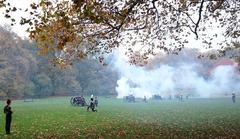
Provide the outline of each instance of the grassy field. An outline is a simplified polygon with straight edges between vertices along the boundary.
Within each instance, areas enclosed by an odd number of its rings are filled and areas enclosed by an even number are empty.
[[[190,99],[183,102],[179,102],[176,100],[150,101],[147,103],[140,102],[134,103],[125,103],[121,100],[110,98],[99,97],[99,103],[98,112],[87,112],[85,108],[70,106],[69,97],[61,97],[57,98],[52,98],[35,100],[34,102],[24,102],[21,100],[13,101],[12,108],[13,109],[12,134],[7,136],[4,131],[5,118],[2,111],[0,118],[0,138],[19,139],[50,139],[59,138],[63,139],[80,138],[147,138],[151,139],[156,138],[172,138],[177,139],[188,138],[193,139],[200,138],[204,139],[211,138],[216,138],[220,139],[224,138],[228,139],[233,138],[240,139],[240,100],[235,104],[232,103],[230,98],[212,99]],[[2,102],[0,107],[4,108],[4,102]]]

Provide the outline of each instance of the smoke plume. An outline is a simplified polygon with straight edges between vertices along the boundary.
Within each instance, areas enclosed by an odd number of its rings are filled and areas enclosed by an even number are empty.
[[[162,55],[152,60],[148,65],[142,66],[130,65],[126,59],[125,55],[119,53],[115,54],[114,67],[118,70],[119,78],[116,89],[119,98],[132,94],[136,97],[143,98],[145,95],[148,99],[154,95],[159,95],[165,98],[172,97],[178,95],[198,97],[217,97],[222,96],[233,93],[237,93],[240,89],[240,75],[237,70],[237,66],[234,62],[229,64],[221,63],[217,64],[217,61],[206,60],[201,60],[193,56],[197,54],[197,52],[190,50],[185,50],[178,55]]]

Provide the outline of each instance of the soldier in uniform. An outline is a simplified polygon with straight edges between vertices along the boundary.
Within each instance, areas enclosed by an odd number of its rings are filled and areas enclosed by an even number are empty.
[[[236,96],[235,93],[232,93],[232,101],[234,104],[236,100]]]
[[[95,96],[94,101],[95,106],[98,107],[98,101],[97,96]]]
[[[183,101],[183,95],[180,95],[180,101]]]
[[[147,100],[146,95],[145,97],[144,95],[143,102],[145,102],[146,104]]]
[[[6,134],[10,134],[10,130],[12,118],[12,111],[10,106],[11,102],[11,101],[9,98],[6,102],[7,104],[4,108],[4,112],[6,116],[6,121],[5,128]]]
[[[93,112],[94,112],[98,111],[95,109],[95,105],[94,100],[92,97],[90,100],[90,104],[87,108],[87,110],[88,112],[90,107]]]
[[[86,104],[85,97],[84,99],[83,95],[81,95],[82,101],[82,106],[85,106]]]

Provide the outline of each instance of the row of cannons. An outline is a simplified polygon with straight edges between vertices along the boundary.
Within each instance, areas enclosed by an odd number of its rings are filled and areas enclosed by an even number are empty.
[[[136,102],[136,100],[135,96],[131,94],[131,95],[126,96],[122,99],[126,102]],[[164,98],[162,96],[158,95],[153,95],[152,98],[154,100],[163,100]],[[177,95],[175,96],[174,97],[174,98],[179,100],[182,101],[183,99],[183,95]],[[146,96],[145,95],[143,99],[141,100],[145,102],[147,101],[147,100]],[[172,99],[171,95],[170,97],[169,95],[168,99]],[[186,96],[186,99],[188,99],[188,96]]]
[[[168,99],[169,100],[173,99],[177,100],[182,101],[189,99],[189,97],[193,97],[190,95],[183,95],[179,94],[181,95],[178,94],[173,96],[169,95],[168,97],[163,97],[157,94],[156,94],[152,96],[152,99],[155,100],[164,100]],[[131,95],[126,96],[122,99],[126,102],[136,102],[136,100],[135,96],[131,94]],[[234,93],[230,94],[232,95],[232,102],[235,103],[236,101],[236,94]],[[142,101],[147,102],[147,99],[145,95],[143,99],[142,100]]]
[[[82,106],[80,107],[88,106],[88,105],[84,97],[82,96],[73,96],[75,97],[71,97],[70,102],[72,106]],[[127,95],[129,96],[126,96],[122,99],[126,102],[136,102],[136,99],[134,95]],[[159,95],[153,95],[153,96],[152,98],[156,100],[162,100],[162,97]],[[147,100],[145,96],[143,99],[143,101],[146,101]]]
[[[84,97],[82,96],[73,96],[75,97],[71,97],[70,102],[72,106],[79,106],[83,107],[85,106],[89,106],[86,101]],[[135,96],[131,94],[131,95],[126,96],[122,99],[126,102],[136,102],[136,100]],[[153,94],[152,99],[157,100],[163,100],[164,98],[162,96],[158,95],[154,95]],[[173,99],[174,98],[180,101],[183,101],[183,95],[177,95],[173,96]],[[236,96],[234,92],[232,95],[232,100],[234,104],[235,102],[235,100]],[[96,106],[98,105],[98,101],[95,97],[94,102]],[[147,99],[145,95],[143,99],[142,100],[142,101],[147,102]],[[189,96],[187,96],[189,95],[185,96],[185,99],[188,99]],[[172,96],[169,96],[168,99],[172,99],[172,97]]]
[[[136,100],[135,96],[131,94],[131,95],[126,96],[122,99],[126,102],[136,102]],[[157,95],[158,96],[153,96],[154,99],[161,100],[162,99],[161,96]],[[145,102],[147,101],[147,100],[146,96],[143,96],[145,97],[141,100]]]

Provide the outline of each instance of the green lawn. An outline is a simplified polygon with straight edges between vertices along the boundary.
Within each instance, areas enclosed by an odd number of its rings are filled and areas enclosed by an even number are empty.
[[[7,136],[4,130],[5,118],[2,111],[0,115],[0,138],[27,139],[38,139],[59,138],[63,139],[80,138],[150,138],[177,138],[175,139],[188,138],[193,139],[200,138],[204,139],[209,138],[227,138],[240,138],[240,100],[235,104],[232,103],[230,98],[214,99],[190,99],[183,102],[179,102],[175,100],[154,101],[150,101],[147,103],[140,102],[132,103],[125,103],[119,99],[99,97],[99,103],[98,112],[87,112],[85,108],[70,106],[69,97],[60,97],[56,98],[52,98],[35,100],[34,102],[24,102],[21,100],[13,101],[12,108],[13,109],[12,134]],[[2,110],[4,106],[4,101],[1,104]]]

